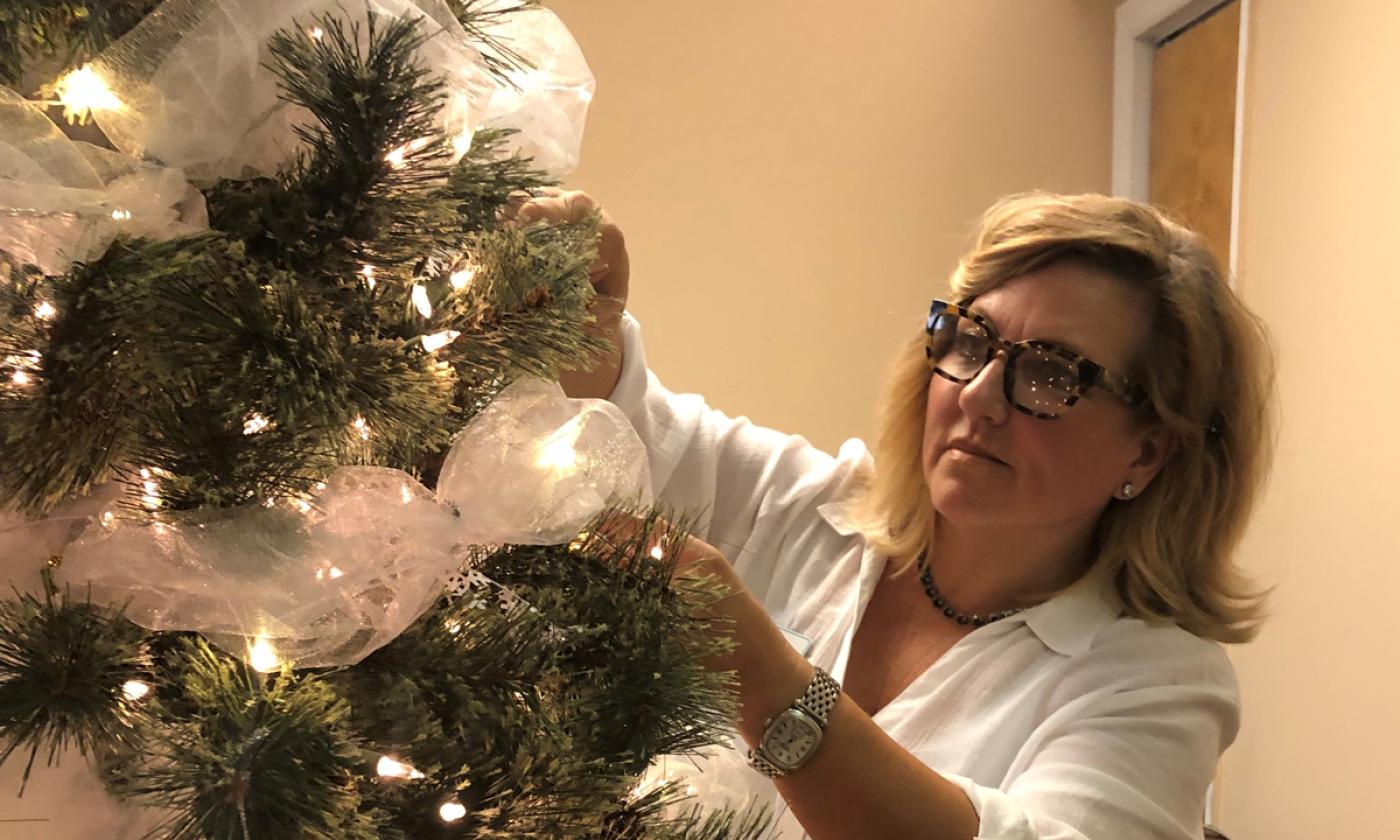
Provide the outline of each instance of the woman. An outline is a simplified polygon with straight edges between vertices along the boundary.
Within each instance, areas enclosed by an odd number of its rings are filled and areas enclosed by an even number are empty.
[[[637,321],[621,313],[628,283],[625,247],[616,226],[606,223],[594,283],[613,305],[600,307],[599,325],[615,346],[593,371],[563,380],[570,395],[608,397],[625,411],[648,447],[658,496],[677,507],[710,512],[681,561],[687,571],[718,575],[737,589],[723,604],[739,641],[731,662],[741,685],[740,733],[806,833],[817,840],[918,837],[945,840],[1201,838],[1203,804],[1219,755],[1236,736],[1240,700],[1222,643],[1244,642],[1254,634],[1262,604],[1230,563],[1269,461],[1270,356],[1261,326],[1232,293],[1199,237],[1149,207],[1114,197],[1026,194],[1001,200],[985,214],[974,246],[953,273],[949,300],[934,302],[924,328],[903,349],[894,367],[875,458],[853,439],[833,459],[802,440],[726,417],[694,395],[673,395],[646,369]],[[574,219],[594,207],[582,193],[554,193],[527,205],[524,219]]]

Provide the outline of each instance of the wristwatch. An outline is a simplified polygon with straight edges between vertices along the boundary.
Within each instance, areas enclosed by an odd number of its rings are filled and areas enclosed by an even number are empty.
[[[820,668],[816,668],[814,677],[804,693],[787,709],[764,722],[764,731],[756,746],[748,751],[749,764],[767,777],[777,777],[793,771],[804,765],[815,752],[822,739],[829,715],[841,693],[841,687],[829,674]]]

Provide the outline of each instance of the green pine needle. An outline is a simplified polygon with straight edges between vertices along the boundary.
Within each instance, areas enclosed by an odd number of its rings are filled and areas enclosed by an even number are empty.
[[[201,640],[182,640],[178,654],[179,685],[158,687],[158,694],[173,694],[183,714],[147,728],[141,748],[109,766],[109,782],[118,793],[173,812],[154,833],[161,840],[248,840],[252,838],[306,838],[310,840],[374,839],[376,815],[361,812],[357,781],[370,770],[348,727],[349,707],[323,679],[284,672],[266,677],[215,651]]]
[[[119,612],[74,600],[66,589],[61,594],[45,571],[43,599],[17,591],[14,598],[0,601],[0,764],[21,748],[30,751],[22,777],[26,783],[39,752],[46,752],[49,766],[71,745],[88,757],[131,740],[133,707],[123,694],[123,685],[150,672],[144,631],[122,618]]]

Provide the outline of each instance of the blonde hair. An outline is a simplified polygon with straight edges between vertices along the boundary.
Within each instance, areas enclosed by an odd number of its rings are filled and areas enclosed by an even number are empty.
[[[1271,463],[1273,439],[1273,355],[1264,326],[1235,295],[1202,237],[1148,205],[1105,195],[1066,196],[1037,192],[1009,196],[995,203],[982,217],[973,248],[960,261],[949,282],[955,301],[977,297],[1016,277],[1066,258],[1107,272],[1149,292],[1153,303],[1150,335],[1128,375],[1150,395],[1142,419],[1160,421],[1172,437],[1172,452],[1153,482],[1133,502],[1108,504],[1099,521],[1091,560],[1112,573],[1128,614],[1151,622],[1173,622],[1198,636],[1234,644],[1252,639],[1262,615],[1263,599],[1231,561]],[[875,449],[875,468],[851,510],[869,542],[892,558],[913,558],[930,545],[935,516],[922,469],[922,444],[930,373],[924,353],[925,334],[921,331],[905,344],[891,371],[881,409],[882,430]]]

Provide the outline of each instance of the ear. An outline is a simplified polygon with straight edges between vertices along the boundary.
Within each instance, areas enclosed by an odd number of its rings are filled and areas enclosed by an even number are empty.
[[[1129,466],[1123,480],[1134,485],[1139,493],[1149,485],[1175,450],[1176,442],[1163,423],[1157,421],[1142,429],[1139,436],[1137,457]]]

